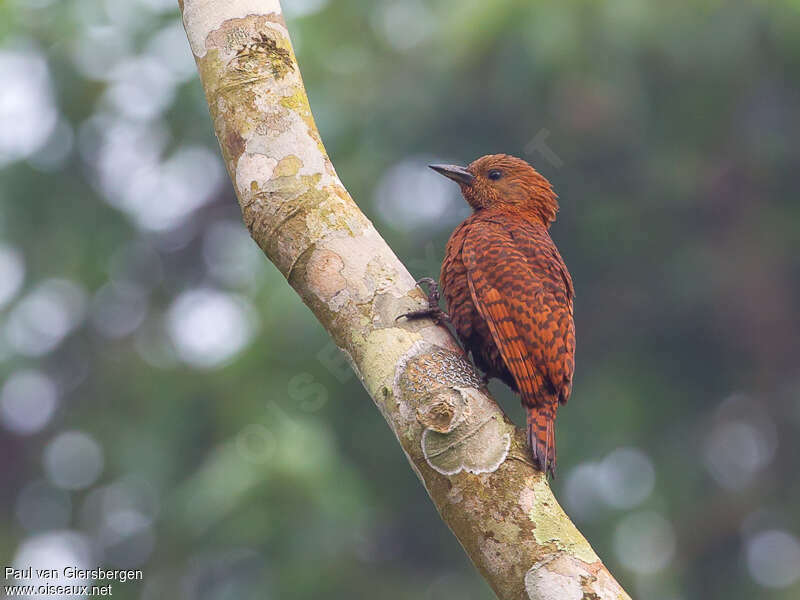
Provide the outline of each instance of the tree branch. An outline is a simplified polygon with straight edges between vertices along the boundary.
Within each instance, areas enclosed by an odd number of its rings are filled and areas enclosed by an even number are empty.
[[[302,298],[344,352],[399,442],[442,517],[500,599],[593,600],[629,599],[552,496],[547,480],[529,462],[524,433],[513,425],[490,396],[450,333],[429,321],[395,322],[396,316],[427,305],[411,276],[360,210],[337,177],[316,128],[278,0],[179,0],[186,32],[196,61],[221,149],[251,235]]]

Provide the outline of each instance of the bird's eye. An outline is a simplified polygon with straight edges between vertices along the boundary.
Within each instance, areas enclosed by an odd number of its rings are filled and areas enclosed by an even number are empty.
[[[491,180],[498,180],[502,177],[502,173],[499,169],[493,169],[488,172],[488,178]]]

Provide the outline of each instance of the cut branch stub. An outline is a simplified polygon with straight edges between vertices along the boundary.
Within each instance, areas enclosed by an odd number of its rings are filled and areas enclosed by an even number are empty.
[[[408,406],[414,407],[417,420],[424,429],[421,435],[421,451],[428,465],[440,474],[454,475],[463,471],[475,474],[495,471],[508,454],[514,428],[505,418],[500,407],[483,393],[481,381],[461,352],[455,352],[434,346],[417,353],[399,370],[400,380],[394,388]]]

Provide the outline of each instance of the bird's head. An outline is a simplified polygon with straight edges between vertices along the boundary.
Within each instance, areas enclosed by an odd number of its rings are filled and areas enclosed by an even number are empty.
[[[551,184],[528,163],[521,159],[503,154],[482,156],[467,167],[462,167],[451,165],[429,165],[432,169],[458,183],[466,200],[475,211],[490,208],[506,208],[531,214],[548,226],[555,220],[558,209],[557,195],[553,191]]]

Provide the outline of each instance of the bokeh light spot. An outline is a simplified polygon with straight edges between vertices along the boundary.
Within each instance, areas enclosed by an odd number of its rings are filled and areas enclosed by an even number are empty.
[[[7,379],[0,392],[0,417],[5,427],[10,430],[20,434],[30,434],[38,432],[45,427],[52,417],[57,406],[57,392],[56,387],[52,380],[41,372],[33,370],[26,370],[14,373]]]
[[[83,319],[86,301],[83,289],[73,282],[59,279],[45,281],[24,297],[14,306],[5,327],[6,338],[10,347],[19,353],[28,356],[42,356],[54,350],[63,340]]]
[[[391,0],[388,2],[378,3],[373,18],[374,27],[395,50],[401,51],[408,51],[431,37],[438,27],[436,16],[431,11],[421,0]]]
[[[670,522],[657,512],[646,511],[628,515],[619,523],[615,531],[613,541],[615,552],[620,562],[627,568],[637,573],[646,575],[656,573],[667,567],[675,554],[676,542],[674,531]]]
[[[612,452],[602,461],[601,466],[602,473],[599,479],[601,494],[606,503],[615,508],[628,509],[636,507],[649,497],[655,486],[655,472],[652,462],[649,457],[640,450],[635,448],[621,448]]]
[[[89,582],[85,580],[69,579],[63,576],[63,568],[70,567],[85,570],[93,567],[90,545],[85,536],[73,531],[63,530],[36,535],[27,539],[20,545],[14,560],[14,567],[18,569],[33,567],[34,579],[24,580],[25,585],[31,585],[37,588],[41,585],[66,586],[83,585]],[[62,575],[55,578],[40,578],[35,575],[37,569],[55,569]],[[50,594],[35,594],[26,597],[38,600],[50,599],[63,596],[54,596]],[[76,596],[81,598],[86,596]]]
[[[29,52],[0,51],[0,80],[3,84],[0,88],[0,166],[31,155],[44,145],[58,122],[58,112],[53,102],[51,84],[46,61],[41,55]]]
[[[147,120],[157,118],[168,108],[174,98],[175,88],[175,80],[169,69],[154,57],[144,56],[126,60],[115,67],[110,76],[112,84],[106,91],[106,98],[113,108],[126,118]]]
[[[175,19],[161,29],[154,33],[147,45],[147,53],[167,68],[176,82],[182,83],[196,76],[196,65],[188,43],[181,19]],[[172,4],[171,0],[166,0]]]
[[[175,300],[169,310],[167,319],[169,331],[179,355],[186,363],[199,368],[211,368],[223,365],[249,344],[255,332],[257,321],[254,310],[247,301],[237,296],[210,289],[198,289],[185,292]]]
[[[102,472],[104,463],[102,448],[93,438],[84,433],[76,431],[68,431],[60,434],[49,443],[44,451],[44,462],[45,470],[49,480],[62,489],[73,490],[85,489],[93,484],[99,477]]]
[[[704,456],[706,466],[712,476],[722,487],[733,490],[742,489],[750,483],[754,475],[771,461],[774,451],[764,433],[755,424],[741,421],[727,421],[714,426],[707,441]]]
[[[785,531],[777,530],[767,530],[756,535],[747,543],[746,556],[748,569],[753,579],[762,586],[773,588],[784,588],[794,584],[800,579],[800,540],[795,536]]]
[[[458,186],[445,178],[438,175],[428,168],[428,164],[435,161],[421,157],[411,157],[388,169],[381,178],[376,189],[376,206],[382,217],[392,226],[402,230],[411,230],[422,227],[427,228],[445,228],[457,222],[468,214],[468,207],[460,197]]]

